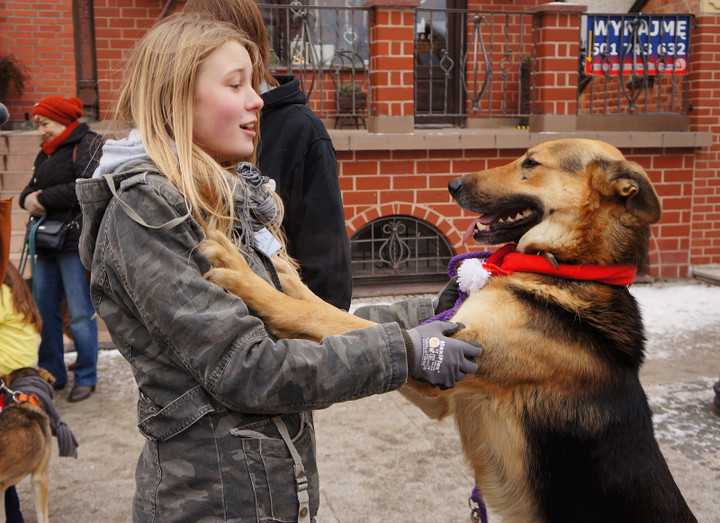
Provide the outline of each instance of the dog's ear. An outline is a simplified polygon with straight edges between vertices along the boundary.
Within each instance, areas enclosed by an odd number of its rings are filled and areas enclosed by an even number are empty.
[[[616,160],[612,161],[603,161],[607,181],[614,192],[624,200],[626,209],[644,221],[650,224],[657,222],[661,215],[661,208],[659,198],[648,176],[642,167],[637,163],[625,160]]]

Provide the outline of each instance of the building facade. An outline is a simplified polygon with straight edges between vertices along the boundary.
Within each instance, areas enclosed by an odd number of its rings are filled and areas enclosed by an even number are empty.
[[[675,2],[671,0],[634,2],[633,11],[592,18],[584,5],[530,0],[497,1],[371,0],[356,8],[351,2],[313,2],[319,6],[289,11],[284,2],[264,6],[278,72],[290,71],[301,76],[312,107],[324,118],[337,151],[348,234],[352,240],[355,281],[407,283],[441,277],[449,256],[484,247],[462,243],[463,233],[474,217],[459,208],[448,195],[447,184],[454,177],[511,162],[534,144],[561,137],[587,137],[608,141],[647,170],[662,200],[663,218],[654,226],[649,255],[643,271],[652,277],[673,278],[689,276],[697,266],[720,264],[720,139],[718,135],[720,48],[720,10],[708,1]],[[169,0],[32,0],[4,3],[0,10],[1,53],[13,55],[29,73],[22,95],[11,85],[3,101],[10,109],[12,128],[2,132],[3,194],[8,194],[27,181],[27,161],[37,152],[37,138],[23,126],[35,101],[49,94],[80,96],[98,128],[112,118],[112,103],[129,49],[159,17],[182,8],[182,2]],[[613,55],[611,35],[600,41],[601,28],[620,27],[619,38],[639,38],[635,46],[650,51],[629,57]],[[24,215],[20,210],[14,216],[13,253],[20,253]],[[340,102],[347,84],[353,84],[349,105]],[[622,74],[612,72],[619,62],[627,70]]]

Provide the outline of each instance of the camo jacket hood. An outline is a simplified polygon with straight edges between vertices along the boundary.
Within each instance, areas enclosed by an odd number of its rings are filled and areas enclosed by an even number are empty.
[[[381,316],[387,323],[323,339],[320,344],[304,340],[277,340],[270,336],[262,321],[251,314],[244,302],[202,278],[211,265],[197,247],[204,236],[199,224],[188,213],[182,196],[152,163],[141,159],[120,166],[111,177],[77,181],[77,194],[85,217],[80,246],[81,259],[91,273],[91,297],[96,311],[105,323],[117,349],[130,364],[139,389],[138,428],[148,440],[136,470],[135,521],[193,520],[216,516],[221,520],[235,520],[227,514],[240,514],[237,520],[270,520],[267,510],[297,515],[296,485],[292,475],[293,461],[281,439],[277,444],[283,460],[270,460],[283,470],[259,472],[252,467],[270,467],[270,461],[253,453],[269,448],[263,439],[279,440],[273,421],[281,417],[290,428],[309,477],[311,514],[317,513],[318,491],[311,418],[305,413],[337,403],[401,388],[408,376],[405,342],[400,327],[411,328],[434,314],[429,298],[398,303]],[[271,260],[256,248],[244,251],[251,270],[275,285],[276,278]],[[261,496],[271,477],[280,482],[271,495]]]

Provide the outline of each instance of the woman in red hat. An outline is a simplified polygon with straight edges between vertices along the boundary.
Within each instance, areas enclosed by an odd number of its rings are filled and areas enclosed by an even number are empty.
[[[69,396],[69,401],[80,401],[88,398],[96,386],[97,372],[98,335],[94,311],[90,298],[86,271],[80,260],[78,249],[81,225],[81,214],[75,190],[75,179],[92,176],[101,155],[102,138],[77,120],[83,115],[81,99],[50,95],[41,100],[33,107],[32,116],[43,138],[42,149],[36,157],[32,178],[20,195],[20,205],[34,216],[46,215],[48,220],[62,220],[69,224],[69,230],[62,246],[56,250],[36,248],[37,256],[33,278],[38,297],[37,303],[42,319],[42,339],[39,351],[38,365],[50,371],[56,378],[55,387],[60,390],[67,382],[67,373],[64,361],[63,320],[60,308],[63,295],[67,297],[67,304],[71,316],[70,327],[77,355],[74,370],[74,385]]]

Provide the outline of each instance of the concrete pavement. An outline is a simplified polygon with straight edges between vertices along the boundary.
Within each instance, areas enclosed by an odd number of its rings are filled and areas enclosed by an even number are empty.
[[[468,500],[473,484],[469,468],[465,465],[452,421],[432,422],[396,392],[341,404],[315,413],[319,465],[321,477],[321,506],[317,521],[322,523],[389,522],[470,522]],[[648,359],[641,376],[655,415],[656,435],[674,476],[699,521],[709,523],[720,521],[720,421],[710,415],[711,387],[720,375],[720,289],[690,280],[639,286],[648,336]],[[50,513],[53,523],[87,521],[130,522],[130,507],[134,486],[134,467],[143,442],[135,426],[136,389],[127,362],[113,349],[100,351],[98,389],[89,400],[73,404],[67,403],[67,389],[59,393],[54,403],[80,442],[79,459],[59,458],[54,450],[50,473]],[[35,522],[29,480],[22,481],[19,490],[26,522]],[[355,300],[355,304],[399,299],[398,297]],[[490,512],[490,523],[500,521],[497,515]],[[113,347],[106,337],[102,346]],[[706,313],[697,314],[697,306]]]

